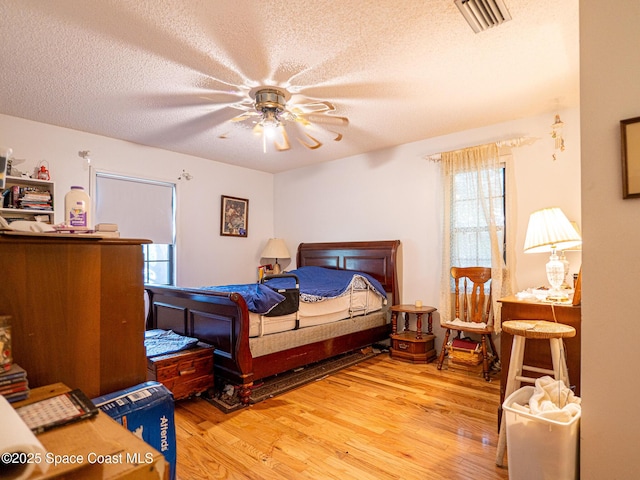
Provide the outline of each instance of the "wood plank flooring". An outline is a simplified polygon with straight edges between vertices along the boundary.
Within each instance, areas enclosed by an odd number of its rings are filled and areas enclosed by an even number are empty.
[[[479,375],[445,369],[438,371],[434,363],[415,365],[392,359],[385,353],[307,385],[231,414],[225,414],[201,398],[176,402],[177,472],[179,480],[204,479],[333,479],[339,480],[432,479],[508,479],[508,471],[495,465],[497,437],[497,410],[499,402],[499,377],[487,383]]]

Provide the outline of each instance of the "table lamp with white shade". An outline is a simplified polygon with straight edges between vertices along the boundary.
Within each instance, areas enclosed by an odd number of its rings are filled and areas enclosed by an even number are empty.
[[[551,252],[549,261],[546,265],[547,278],[551,286],[551,290],[548,296],[549,300],[562,300],[569,297],[561,289],[565,276],[565,266],[556,253],[556,250],[563,250],[575,247],[582,243],[580,235],[559,207],[550,207],[532,213],[529,220],[524,247],[525,253],[538,253]]]
[[[290,255],[285,243],[283,239],[277,238],[270,238],[261,254],[261,258],[271,259],[275,259],[275,263],[273,269],[273,274],[281,274],[281,268],[278,263],[278,259],[289,259]]]

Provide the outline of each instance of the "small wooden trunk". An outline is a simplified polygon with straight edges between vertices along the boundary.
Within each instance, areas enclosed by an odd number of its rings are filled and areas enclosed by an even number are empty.
[[[186,398],[203,392],[213,387],[214,377],[213,370],[214,350],[212,346],[199,342],[194,348],[170,354],[148,358],[147,367],[147,378],[162,383],[173,393],[175,400]]]
[[[416,339],[416,332],[407,330],[400,333],[391,335],[391,347],[390,354],[392,358],[410,361],[414,363],[428,363],[436,358],[436,352],[434,344],[435,336],[423,333],[421,339]]]

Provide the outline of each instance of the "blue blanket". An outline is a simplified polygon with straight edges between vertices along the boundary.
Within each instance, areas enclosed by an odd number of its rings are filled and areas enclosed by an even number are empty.
[[[362,282],[386,299],[386,293],[380,282],[370,275],[362,272],[332,269],[312,266],[298,268],[287,273],[298,276],[301,299],[308,302],[316,302],[324,299],[337,297],[345,293],[354,280]],[[202,287],[203,290],[225,293],[238,293],[245,299],[249,311],[263,315],[267,314],[277,305],[286,298],[275,290],[288,290],[295,286],[295,280],[289,277],[276,278],[268,279],[265,283],[246,284]]]
[[[298,276],[301,295],[302,300],[309,302],[318,301],[323,299],[338,297],[347,291],[355,277],[360,279],[367,285],[378,293],[383,297],[386,297],[386,293],[380,282],[370,275],[362,272],[357,272],[345,270],[339,270],[313,266],[302,267],[288,272],[286,272]],[[277,289],[282,288],[289,288],[291,280],[286,278],[274,278],[265,282],[270,286]]]
[[[249,311],[263,315],[267,314],[277,305],[285,299],[284,296],[263,284],[256,283],[254,284],[246,284],[202,287],[203,290],[207,290],[224,293],[239,293],[245,300]]]
[[[177,334],[169,329],[168,331],[157,329],[145,331],[145,339],[144,343],[146,348],[146,356],[151,357],[173,353],[192,348],[198,343],[198,339]]]

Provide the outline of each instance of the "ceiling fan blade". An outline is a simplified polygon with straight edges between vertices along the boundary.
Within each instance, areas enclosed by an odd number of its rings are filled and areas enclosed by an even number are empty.
[[[230,119],[229,121],[234,122],[239,122],[247,120],[254,117],[261,116],[256,112],[248,111]]]
[[[252,130],[253,134],[257,136],[260,136],[263,132],[263,128],[261,124],[256,123]],[[243,120],[245,120],[250,117],[240,119],[243,115],[232,118],[228,121],[231,122],[239,122]],[[228,139],[229,137],[229,131],[227,131],[217,136],[219,137],[217,138],[224,139]]]
[[[284,126],[280,126],[278,130],[281,132],[283,139],[283,143],[281,144],[274,140],[274,147],[275,145],[277,151],[285,151],[290,149],[290,143],[288,137],[288,135]]]
[[[318,140],[310,135],[306,133],[303,134],[314,142],[315,143],[308,143],[303,140],[304,139],[298,138],[298,140],[301,144],[309,149],[314,150],[322,146],[322,143]]]
[[[331,103],[327,101],[314,101],[310,102],[298,102],[293,105],[298,108],[299,108],[302,113],[323,113],[333,111],[335,111],[335,106]]]
[[[213,91],[203,95],[199,95],[199,98],[208,101],[209,103],[223,105],[228,105],[237,103],[240,104],[244,102],[244,96],[238,93],[233,92],[217,91]]]
[[[328,125],[341,126],[345,126],[349,124],[348,118],[339,116],[327,115],[323,115],[315,113],[309,113],[307,114],[297,114],[297,117],[307,122]]]
[[[144,141],[151,142],[158,142],[163,145],[170,145],[173,143],[180,143],[192,137],[196,137],[211,131],[210,130],[226,123],[233,115],[237,115],[237,111],[224,106],[219,109],[213,110],[201,115],[190,118],[185,121],[177,123],[173,121],[165,121],[157,126],[150,126],[148,132],[142,137]]]

